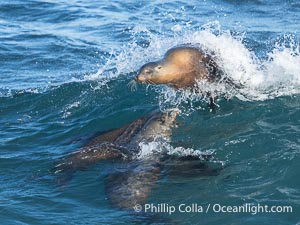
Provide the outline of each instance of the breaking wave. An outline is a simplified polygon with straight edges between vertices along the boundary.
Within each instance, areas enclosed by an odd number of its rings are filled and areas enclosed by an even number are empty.
[[[245,38],[246,33],[234,33],[227,30],[223,30],[218,22],[213,22],[203,26],[198,30],[183,29],[180,25],[176,25],[176,30],[174,27],[172,36],[153,32],[149,30],[145,27],[139,26],[132,28],[132,42],[124,46],[117,51],[112,49],[109,57],[101,68],[94,74],[85,76],[85,79],[95,79],[101,82],[112,79],[120,78],[125,75],[127,78],[132,77],[141,66],[147,62],[160,59],[169,48],[179,45],[188,43],[200,45],[205,51],[214,53],[214,58],[224,73],[224,79],[217,83],[209,84],[202,82],[198,82],[198,86],[202,93],[188,90],[174,90],[170,88],[161,86],[151,87],[159,94],[159,104],[162,109],[175,106],[179,108],[182,103],[201,101],[209,101],[203,93],[209,92],[219,96],[223,96],[228,99],[235,97],[243,101],[261,101],[277,97],[298,94],[300,93],[300,51],[299,44],[293,35],[286,35],[276,40],[273,46],[268,46],[271,50],[265,53],[266,57],[258,57],[255,51],[247,48]],[[237,86],[228,86],[224,81],[229,77]],[[189,105],[189,109],[198,109],[192,107]]]

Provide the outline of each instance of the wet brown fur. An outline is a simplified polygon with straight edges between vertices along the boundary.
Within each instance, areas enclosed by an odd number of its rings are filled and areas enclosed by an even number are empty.
[[[164,58],[158,61],[145,64],[140,70],[138,74],[135,79],[139,82],[153,84],[166,84],[176,89],[181,88],[191,87],[195,85],[196,80],[204,80],[213,81],[218,75],[218,69],[216,64],[213,60],[212,57],[204,53],[201,49],[194,47],[184,47],[176,47],[171,49],[165,54]]]

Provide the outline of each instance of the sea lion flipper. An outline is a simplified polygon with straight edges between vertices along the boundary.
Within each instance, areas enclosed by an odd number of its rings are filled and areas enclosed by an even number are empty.
[[[210,112],[215,112],[216,106],[218,106],[215,102],[217,98],[218,97],[212,97],[212,95],[209,99],[209,104]]]
[[[61,183],[66,184],[70,181],[74,173],[79,170],[84,170],[90,166],[94,164],[103,160],[118,159],[126,160],[129,156],[126,151],[126,150],[119,146],[115,145],[112,143],[101,143],[101,144],[85,147],[80,149],[76,152],[71,154],[64,158],[56,165],[54,167],[51,171],[53,173],[63,175],[58,178],[56,183],[60,184]]]
[[[99,133],[100,134],[96,135],[85,145],[86,147],[93,146],[103,143],[109,143],[121,146],[123,146],[129,143],[131,139],[135,136],[152,116],[152,114],[139,118],[132,122],[121,127],[122,128],[113,129]]]

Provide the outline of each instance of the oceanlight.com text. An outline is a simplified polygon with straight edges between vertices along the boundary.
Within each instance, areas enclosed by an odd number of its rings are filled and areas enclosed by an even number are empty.
[[[150,204],[141,205],[137,204],[133,208],[135,212],[156,213],[165,213],[169,214],[178,213],[212,213],[210,212],[217,213],[248,213],[254,215],[261,213],[292,213],[293,211],[292,206],[272,205],[255,204],[247,203],[240,205],[223,205],[218,203],[208,204],[200,204],[196,203],[186,204],[170,205],[172,204],[162,203],[158,204],[148,203]]]

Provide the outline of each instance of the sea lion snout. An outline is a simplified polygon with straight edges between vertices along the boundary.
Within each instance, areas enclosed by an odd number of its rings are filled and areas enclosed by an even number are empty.
[[[147,79],[143,74],[140,73],[133,79],[138,82],[144,83]]]
[[[135,81],[143,83],[148,83],[146,82],[151,81],[151,77],[152,79],[155,73],[155,68],[157,67],[158,63],[154,62],[150,62],[142,66],[137,75],[135,78]]]

